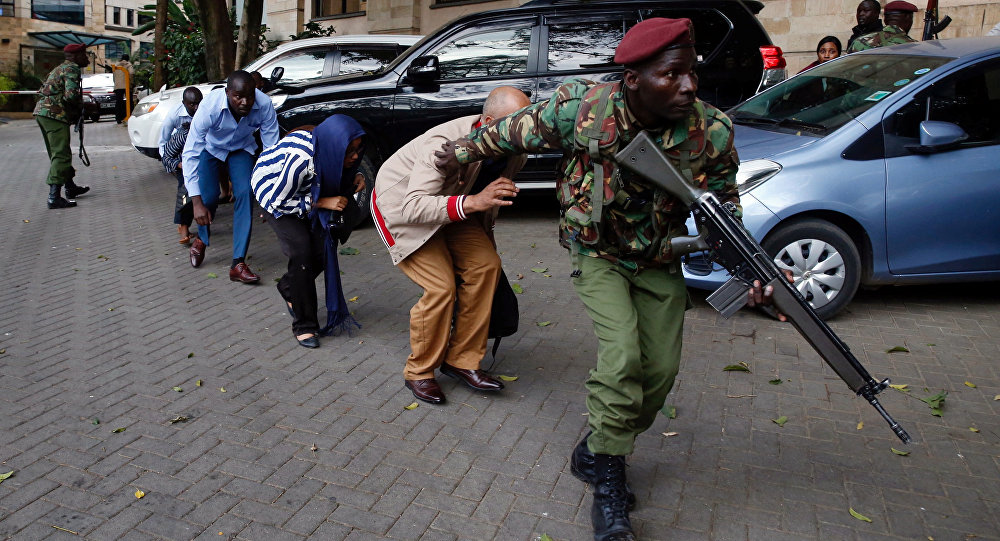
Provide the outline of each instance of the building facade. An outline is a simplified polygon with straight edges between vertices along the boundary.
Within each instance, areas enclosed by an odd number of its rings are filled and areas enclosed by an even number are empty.
[[[137,57],[152,52],[152,35],[132,36],[131,32],[146,20],[138,13],[147,0],[0,0],[0,74],[12,74],[23,71],[42,78],[54,67],[64,61],[61,44],[67,42],[102,43],[88,49],[92,60],[87,72],[98,72],[99,66],[117,60],[124,52]]]

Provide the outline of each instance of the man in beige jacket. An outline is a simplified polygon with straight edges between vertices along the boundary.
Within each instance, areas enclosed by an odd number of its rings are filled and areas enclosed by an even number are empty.
[[[448,177],[434,165],[434,153],[447,141],[461,137],[478,127],[531,104],[524,92],[512,87],[500,87],[492,91],[485,102],[482,115],[467,116],[437,126],[407,144],[387,160],[378,172],[371,201],[371,208],[377,229],[388,249],[393,263],[425,291],[410,313],[410,350],[404,373],[405,386],[420,400],[434,404],[444,403],[445,397],[434,376],[435,368],[479,391],[499,391],[504,385],[478,369],[485,353],[492,300],[502,267],[493,239],[492,229],[498,207],[510,205],[518,190],[511,178],[524,164],[524,156],[511,157],[505,162],[468,164],[454,177]],[[480,174],[489,182],[480,190],[476,181]]]

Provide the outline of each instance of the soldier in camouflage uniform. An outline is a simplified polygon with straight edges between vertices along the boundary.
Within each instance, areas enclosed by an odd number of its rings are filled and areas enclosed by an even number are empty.
[[[673,384],[679,366],[683,320],[688,298],[678,259],[672,252],[669,239],[686,233],[687,208],[673,197],[614,165],[613,155],[645,129],[694,185],[714,191],[722,201],[739,202],[735,179],[738,166],[731,121],[718,109],[696,99],[695,53],[690,20],[654,18],[641,22],[628,31],[616,51],[614,61],[625,66],[621,82],[598,84],[577,78],[561,84],[553,97],[497,120],[442,149],[438,166],[451,170],[461,164],[513,154],[560,150],[565,153],[557,190],[561,206],[560,243],[570,249],[574,267],[572,282],[594,324],[599,343],[597,364],[586,383],[589,432],[575,449],[571,461],[572,474],[594,486],[592,520],[596,541],[634,540],[628,513],[636,500],[625,477],[625,455],[632,453],[636,436],[649,428]],[[752,293],[754,302],[765,301],[758,286]]]
[[[875,32],[859,37],[852,42],[848,49],[849,53],[880,47],[913,42],[917,41],[907,35],[912,26],[914,15],[918,10],[916,6],[908,2],[898,0],[886,4],[884,17],[885,25],[881,31]]]
[[[72,163],[72,153],[70,147],[70,126],[76,123],[82,113],[82,101],[81,68],[90,65],[85,46],[81,44],[71,44],[64,47],[65,61],[51,71],[39,91],[40,97],[33,114],[42,132],[47,152],[51,163],[49,173],[46,181],[49,186],[48,208],[53,209],[76,207],[75,197],[89,191],[89,187],[76,185],[73,180],[75,173]],[[62,198],[61,189],[65,184],[67,198]]]

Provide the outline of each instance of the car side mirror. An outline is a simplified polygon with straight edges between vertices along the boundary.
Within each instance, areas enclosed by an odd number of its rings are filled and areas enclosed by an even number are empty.
[[[284,73],[284,67],[278,66],[273,69],[269,77],[269,80],[272,85],[276,84],[282,77]]]
[[[960,143],[968,138],[968,134],[959,126],[951,122],[926,120],[921,122],[919,127],[920,139],[920,145],[906,145],[905,149],[918,154],[929,154],[949,150],[957,147]]]
[[[432,83],[440,77],[439,60],[437,56],[431,55],[416,57],[406,71],[407,79],[410,83],[417,84],[427,84]]]

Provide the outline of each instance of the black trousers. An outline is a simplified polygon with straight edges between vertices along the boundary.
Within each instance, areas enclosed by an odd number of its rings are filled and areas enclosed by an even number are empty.
[[[312,230],[310,220],[288,215],[277,218],[265,210],[265,217],[276,234],[283,253],[289,259],[286,273],[280,279],[277,285],[278,292],[284,300],[291,303],[294,314],[292,329],[294,334],[318,333],[320,326],[317,316],[318,302],[315,282],[317,277],[325,268],[324,240],[322,232]]]
[[[184,181],[183,173],[181,169],[175,169],[174,174],[178,182],[177,194],[175,203],[174,224],[190,226],[193,220],[193,204],[188,196]]]
[[[115,99],[115,119],[117,123],[121,123],[125,118],[126,114],[125,89],[115,89],[114,91]]]

